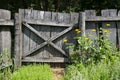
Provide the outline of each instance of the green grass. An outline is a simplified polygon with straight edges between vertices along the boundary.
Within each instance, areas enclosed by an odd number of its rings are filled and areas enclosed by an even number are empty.
[[[68,67],[65,73],[64,80],[120,80],[120,61],[115,60],[117,61],[107,63],[103,62],[101,62],[97,64],[93,64],[86,66],[85,66],[82,64],[72,65],[68,66]]]
[[[45,64],[43,65],[33,65],[23,66],[13,73],[11,77],[11,80],[53,80],[53,74],[49,65]]]

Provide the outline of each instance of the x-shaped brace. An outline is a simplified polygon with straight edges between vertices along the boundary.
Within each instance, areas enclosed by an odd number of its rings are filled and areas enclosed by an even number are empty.
[[[72,25],[66,29],[54,36],[47,40],[42,37],[39,33],[38,31],[37,31],[27,23],[25,22],[23,22],[23,26],[24,25],[38,36],[46,42],[44,42],[42,43],[32,50],[29,51],[29,53],[28,51],[26,55],[23,55],[23,57],[27,56],[31,54],[41,48],[48,44],[55,48],[56,49],[64,55],[64,56],[69,57],[65,52],[65,51],[56,45],[51,41],[53,41],[58,38],[60,37],[71,30],[72,30],[73,26],[74,25]]]

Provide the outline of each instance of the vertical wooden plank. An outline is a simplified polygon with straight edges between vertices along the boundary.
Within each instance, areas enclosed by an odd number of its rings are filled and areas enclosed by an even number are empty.
[[[42,30],[42,34],[44,35],[42,35],[46,41],[47,40],[50,39],[51,35],[51,31],[50,33],[51,29],[51,27],[49,26],[45,26],[41,28],[44,28]],[[49,45],[48,45],[44,47],[44,53],[43,58],[50,58],[52,56],[50,52],[51,52],[51,49]],[[52,16],[51,12],[45,11],[44,16],[44,21],[47,22],[51,21],[51,17],[52,19],[51,14]]]
[[[85,19],[85,12],[80,12],[80,18],[79,27],[81,31],[81,35],[84,36],[85,36],[85,22],[86,24]]]
[[[117,35],[118,39],[117,37],[118,42],[117,40],[118,43],[117,46],[120,52],[120,21],[118,22],[117,23],[117,32],[118,30]],[[117,15],[120,16],[120,10],[119,10]]]
[[[63,41],[65,39],[67,39],[67,36],[63,35],[65,36],[61,36],[58,41],[59,47],[64,50],[65,50],[65,46],[66,46]],[[66,13],[58,13],[58,18],[57,22],[60,23],[66,23],[64,22],[65,14]],[[61,27],[61,29],[60,27],[58,31],[60,31],[60,32],[66,29],[65,27]]]
[[[30,34],[30,30],[24,26],[23,25],[22,34],[22,42],[23,40],[22,45],[22,49],[23,47],[22,52],[22,56],[26,55],[29,50],[30,50],[30,45],[29,47],[30,43],[29,45],[30,41],[30,38],[29,40]],[[28,10],[23,9],[19,9],[19,14],[22,20],[23,19],[28,18],[24,15],[27,15],[24,13],[28,13],[26,11]]]
[[[2,40],[1,31],[1,27],[0,30],[0,54],[1,56],[2,48]]]
[[[37,38],[36,40],[37,36],[31,31],[30,32],[30,38],[29,36],[30,41],[30,45],[28,46],[30,46],[30,50],[34,49],[36,46],[36,42]],[[31,10],[30,17],[30,19],[35,20],[36,18],[37,15],[38,17],[37,12],[36,10]],[[36,29],[37,28],[33,25],[31,25],[32,27]],[[27,18],[26,15],[25,17]],[[27,13],[27,12],[26,11],[26,13]]]
[[[71,13],[71,19],[70,23],[77,24],[78,23],[79,15],[78,13]]]
[[[51,37],[55,36],[56,35],[62,31],[63,29],[59,27],[55,26],[53,27],[52,25],[51,30]],[[53,48],[51,48],[53,52],[52,53],[53,56],[56,57],[63,57],[63,55],[61,55],[61,53]],[[57,24],[58,18],[58,13],[56,12],[52,12],[52,22],[56,22]],[[55,45],[59,46],[61,49],[61,38],[57,38],[59,39],[53,41],[54,44],[55,42]]]
[[[94,22],[86,22],[86,32],[85,30],[86,36],[87,36],[92,39],[94,39],[97,35],[98,37],[98,31],[97,31],[98,27],[96,23]],[[96,11],[94,10],[85,10],[86,18],[93,17],[97,16],[96,15]],[[92,29],[95,29],[96,31],[96,32],[92,32]]]
[[[102,22],[102,27],[105,29],[109,30],[110,32],[107,36],[109,40],[110,40],[113,45],[116,45],[116,26],[115,22]],[[117,16],[117,10],[113,9],[108,9],[110,10],[105,9],[107,10],[102,10],[101,14],[102,12],[102,16],[107,17],[112,16],[110,17]],[[105,24],[110,24],[110,26],[108,26]]]
[[[9,54],[7,55],[10,55],[11,51],[11,35],[10,28],[8,27],[3,27],[1,30],[1,35],[2,47],[2,53],[4,53],[4,49],[8,49],[7,50]]]
[[[15,53],[15,61],[14,59],[15,64],[15,68],[20,67],[21,66],[21,62],[22,50],[22,35],[21,22],[21,18],[19,14],[17,12],[15,15],[15,51],[14,49]]]

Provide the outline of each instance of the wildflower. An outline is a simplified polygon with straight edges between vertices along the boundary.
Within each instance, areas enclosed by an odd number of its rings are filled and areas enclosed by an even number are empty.
[[[69,41],[66,39],[63,40],[64,44],[65,43]]]
[[[75,32],[78,34],[81,32],[80,29],[75,29]]]
[[[75,32],[80,31],[80,29],[75,29]]]
[[[96,32],[96,29],[92,29],[92,32]]]
[[[109,34],[109,30],[106,29],[102,31],[107,34],[108,32]]]
[[[105,25],[108,27],[112,26],[108,23]]]
[[[80,53],[78,53],[77,56],[80,57],[83,55]]]
[[[85,40],[88,41],[90,39],[87,37],[85,37]]]

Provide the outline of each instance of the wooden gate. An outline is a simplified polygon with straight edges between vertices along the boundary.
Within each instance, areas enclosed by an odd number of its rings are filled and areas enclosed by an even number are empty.
[[[62,13],[42,11],[26,9],[20,9],[19,12],[19,14],[16,14],[15,20],[16,30],[19,30],[17,31],[16,32],[16,37],[18,37],[16,43],[19,47],[18,46],[19,51],[16,53],[21,53],[16,55],[16,57],[20,59],[18,60],[22,60],[22,62],[69,62],[69,50],[66,49],[66,44],[62,41],[65,39],[66,39],[70,42],[75,43],[74,36],[75,36],[74,29],[76,23],[78,23],[78,13],[71,13],[73,14],[67,13]],[[22,46],[21,44],[22,42]]]

